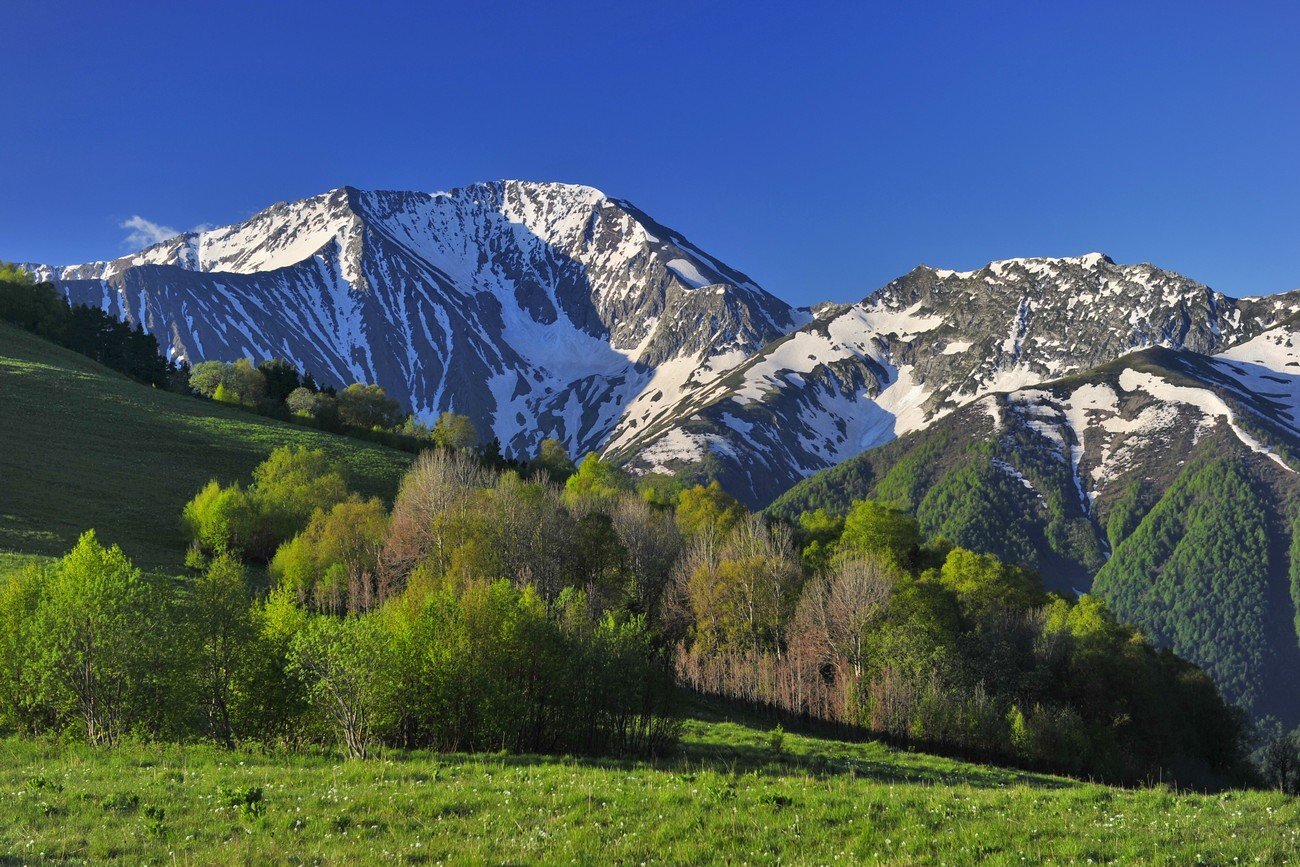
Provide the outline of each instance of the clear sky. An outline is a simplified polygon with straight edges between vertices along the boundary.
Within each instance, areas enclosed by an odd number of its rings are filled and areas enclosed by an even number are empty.
[[[1293,2],[922,3],[918,2],[458,2],[67,3],[56,0],[6,0],[1,18],[0,103],[7,115],[0,141],[0,258],[68,263],[121,255],[150,223],[181,229],[234,222],[270,204],[339,187],[439,190],[497,177],[582,182],[627,199],[791,302],[855,299],[920,263],[964,269],[998,258],[1107,252],[1118,261],[1153,261],[1235,295],[1300,288],[1300,4]]]

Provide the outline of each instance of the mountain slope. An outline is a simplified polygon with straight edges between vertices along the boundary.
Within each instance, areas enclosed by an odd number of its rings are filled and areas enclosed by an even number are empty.
[[[575,454],[598,447],[620,426],[643,424],[656,416],[662,394],[686,391],[808,318],[631,206],[588,187],[504,181],[439,193],[363,192],[348,187],[292,204],[277,205],[238,225],[180,236],[121,260],[60,268],[32,266],[38,277],[56,281],[73,301],[95,304],[146,326],[173,357],[191,360],[286,357],[327,383],[376,382],[426,419],[449,408],[469,415],[513,453],[531,455],[542,437],[556,436]]]
[[[937,423],[802,482],[773,503],[772,513],[789,519],[810,508],[844,509],[856,497],[887,499],[915,511],[926,533],[1022,562],[1040,571],[1047,585],[1061,592],[1091,590],[1106,599],[1119,616],[1208,671],[1229,698],[1258,713],[1273,713],[1300,723],[1300,699],[1293,686],[1300,662],[1293,594],[1300,581],[1290,552],[1298,543],[1292,527],[1300,495],[1299,378],[1261,372],[1259,357],[1283,365],[1298,336],[1285,324],[1217,357],[1153,347],[1068,379],[981,398]]]
[[[814,322],[773,343],[720,379],[688,396],[675,419],[614,444],[618,453],[643,468],[681,466],[713,450],[724,485],[751,504],[762,505],[803,477],[931,423],[981,395],[1053,379],[1103,364],[1143,346],[1164,346],[1214,353],[1255,335],[1300,305],[1300,293],[1242,300],[1233,299],[1179,275],[1147,265],[1118,265],[1098,253],[1071,259],[1012,259],[963,273],[920,267],[852,306],[825,308]]]
[[[66,552],[84,530],[94,528],[106,543],[119,543],[140,565],[174,568],[184,559],[186,544],[180,525],[181,506],[214,476],[226,483],[243,479],[278,445],[294,445],[323,449],[342,466],[353,487],[369,496],[392,497],[412,455],[355,440],[286,424],[221,405],[153,389],[126,378],[78,354],[0,322],[0,534],[0,548],[47,555]]]

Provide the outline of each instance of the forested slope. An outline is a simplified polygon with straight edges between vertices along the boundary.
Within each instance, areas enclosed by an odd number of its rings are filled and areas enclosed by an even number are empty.
[[[1192,353],[1150,349],[1081,375],[1039,387],[986,397],[925,430],[866,453],[804,482],[773,503],[769,513],[790,519],[818,507],[841,513],[856,498],[873,497],[914,511],[925,533],[1038,570],[1047,586],[1060,592],[1094,591],[1107,601],[1120,619],[1138,625],[1155,640],[1206,669],[1229,698],[1258,714],[1277,714],[1291,722],[1300,721],[1295,672],[1300,670],[1294,605],[1300,571],[1292,568],[1293,529],[1300,479],[1288,463],[1297,443],[1271,395],[1239,388],[1219,361]]]

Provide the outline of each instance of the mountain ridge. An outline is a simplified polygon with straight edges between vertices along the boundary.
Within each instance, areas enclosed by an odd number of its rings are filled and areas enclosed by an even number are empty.
[[[506,180],[473,184],[443,192],[364,191],[347,185],[300,201],[277,203],[238,224],[178,235],[129,256],[77,266],[28,266],[38,277],[56,282],[72,301],[97,305],[150,329],[171,357],[184,360],[286,357],[328,384],[374,381],[426,421],[445,409],[466,413],[510,455],[531,456],[544,436],[559,439],[573,455],[596,450],[638,471],[706,470],[751,506],[762,506],[798,480],[935,420],[983,395],[1082,370],[1151,344],[1215,351],[1251,337],[1300,307],[1300,294],[1236,299],[1152,264],[1120,265],[1104,254],[1005,259],[966,272],[921,265],[853,303],[795,308],[629,203],[585,185]]]

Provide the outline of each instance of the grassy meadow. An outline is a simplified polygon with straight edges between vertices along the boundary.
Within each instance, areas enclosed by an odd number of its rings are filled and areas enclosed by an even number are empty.
[[[788,732],[777,745],[766,723],[715,705],[693,706],[679,751],[654,763],[509,755],[388,754],[371,761],[340,761],[334,755],[224,750],[215,747],[138,744],[102,752],[80,745],[13,739],[0,741],[0,863],[375,863],[771,863],[1172,863],[1285,863],[1300,857],[1300,802],[1272,793],[1179,794],[1163,789],[1125,790],[900,751],[873,742],[853,743]]]
[[[323,449],[341,464],[354,490],[391,499],[412,455],[376,445],[276,421],[234,408],[144,387],[82,356],[0,322],[0,516],[0,550],[51,555],[65,552],[85,529],[94,528],[105,543],[117,543],[142,567],[176,567],[183,558],[185,545],[178,519],[183,505],[207,480],[240,481],[277,446],[291,444]]]

